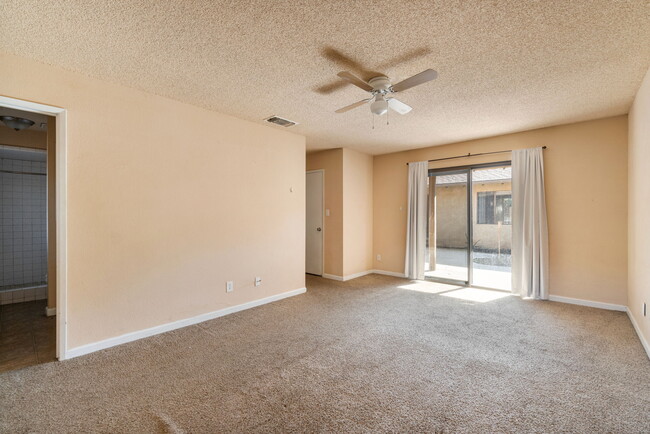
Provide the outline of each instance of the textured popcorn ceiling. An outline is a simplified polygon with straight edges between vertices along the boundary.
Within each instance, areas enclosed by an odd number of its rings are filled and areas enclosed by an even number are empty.
[[[235,1],[144,0],[120,1],[61,1],[3,0],[0,6],[0,49],[64,68],[258,122],[274,113],[301,123],[290,130],[307,136],[308,150],[347,147],[374,154],[433,145],[627,113],[641,81],[650,64],[650,1],[574,0],[512,1],[301,1],[297,0]],[[378,71],[397,81],[431,67],[439,72],[439,79],[405,92],[398,97],[415,109],[404,117],[392,112],[388,126],[385,117],[376,118],[373,131],[369,109],[365,106],[343,114],[334,114],[335,109],[364,98],[368,94],[339,80],[335,73],[347,69],[368,79]]]

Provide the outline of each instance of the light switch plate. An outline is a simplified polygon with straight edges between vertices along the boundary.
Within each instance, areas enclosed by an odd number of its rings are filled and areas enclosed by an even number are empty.
[[[227,281],[226,286],[226,292],[232,292],[234,289],[234,282],[232,281]]]

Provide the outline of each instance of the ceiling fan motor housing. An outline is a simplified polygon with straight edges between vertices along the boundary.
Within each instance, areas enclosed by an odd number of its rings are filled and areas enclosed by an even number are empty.
[[[379,76],[372,79],[368,81],[368,85],[372,86],[374,92],[385,94],[390,92],[391,84],[390,80],[384,76]]]

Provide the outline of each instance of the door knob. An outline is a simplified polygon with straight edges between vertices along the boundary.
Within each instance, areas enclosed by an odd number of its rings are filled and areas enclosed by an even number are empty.
[[[320,232],[321,230],[321,229],[319,226],[316,230]]]

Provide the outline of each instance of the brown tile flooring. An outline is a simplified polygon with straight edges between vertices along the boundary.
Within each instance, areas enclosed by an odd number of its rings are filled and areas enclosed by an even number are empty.
[[[46,299],[28,302],[0,305],[0,372],[23,368],[28,366],[46,362],[55,361],[55,336],[56,316],[49,317],[45,316]]]

